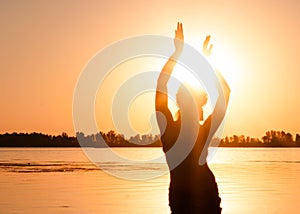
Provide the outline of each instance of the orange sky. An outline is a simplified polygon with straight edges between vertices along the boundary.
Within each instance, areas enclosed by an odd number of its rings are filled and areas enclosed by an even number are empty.
[[[300,133],[300,83],[300,1],[290,1],[176,1],[110,1],[0,1],[0,27],[1,31],[0,42],[1,53],[0,68],[0,98],[1,102],[0,121],[0,133],[11,132],[40,132],[59,135],[62,131],[74,135],[72,119],[72,99],[77,80],[84,66],[94,54],[111,43],[127,37],[146,34],[172,36],[178,20],[184,23],[185,41],[199,48],[206,34],[210,34],[214,43],[213,56],[219,69],[231,85],[232,91],[225,127],[224,135],[243,134],[260,137],[269,129],[275,129],[289,131],[293,134]],[[105,132],[113,127],[106,121],[98,121]]]

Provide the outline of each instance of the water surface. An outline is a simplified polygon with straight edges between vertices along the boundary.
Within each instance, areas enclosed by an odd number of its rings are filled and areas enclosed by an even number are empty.
[[[167,173],[154,179],[150,179],[146,181],[136,181],[121,179],[106,173],[89,161],[80,148],[0,148],[0,213],[145,213],[169,213],[168,200],[168,191],[169,177]],[[299,213],[300,207],[299,202],[300,182],[300,149],[282,148],[219,148],[209,165],[214,173],[218,183],[223,213],[236,213],[240,214],[247,213],[272,213],[276,214]],[[156,174],[166,172],[166,164],[161,162],[148,163],[138,167],[111,161],[106,163],[104,159],[102,165],[107,170],[121,172],[131,176],[141,173]],[[147,159],[162,155],[161,148],[118,148],[114,151],[133,159]]]

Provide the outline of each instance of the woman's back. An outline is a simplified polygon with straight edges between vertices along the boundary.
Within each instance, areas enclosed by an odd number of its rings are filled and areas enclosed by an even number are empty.
[[[163,136],[161,138],[163,147],[170,170],[169,202],[172,213],[221,213],[220,202],[221,200],[218,193],[217,183],[215,182],[215,178],[212,172],[209,168],[207,164],[199,165],[199,157],[203,149],[208,149],[204,146],[208,135],[202,126],[199,126],[199,130],[197,139],[191,151],[188,155],[178,166],[174,168],[170,165],[172,161],[168,154],[169,149],[177,142],[181,125],[180,120],[168,124]]]

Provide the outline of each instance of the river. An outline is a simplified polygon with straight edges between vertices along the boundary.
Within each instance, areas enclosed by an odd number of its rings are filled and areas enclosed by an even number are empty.
[[[0,213],[112,213],[169,213],[168,200],[168,192],[169,176],[165,162],[146,163],[138,167],[112,160],[108,161],[104,159],[98,163],[101,167],[94,165],[89,159],[81,148],[0,148]],[[270,213],[275,214],[300,213],[300,148],[218,148],[216,153],[208,163],[215,176],[218,184],[223,214]],[[136,160],[164,156],[160,148],[116,148],[113,152]],[[147,180],[135,181],[140,175],[150,175]],[[90,149],[102,152],[105,158],[106,149]]]

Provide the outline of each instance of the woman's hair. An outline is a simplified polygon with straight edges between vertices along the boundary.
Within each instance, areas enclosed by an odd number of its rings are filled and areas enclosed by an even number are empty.
[[[202,89],[200,88],[193,87],[190,85],[185,83],[180,86],[177,92],[176,98],[177,104],[179,108],[183,107],[185,105],[190,105],[194,102],[196,105],[197,103],[197,108],[201,108],[207,103],[208,97],[207,93]]]

